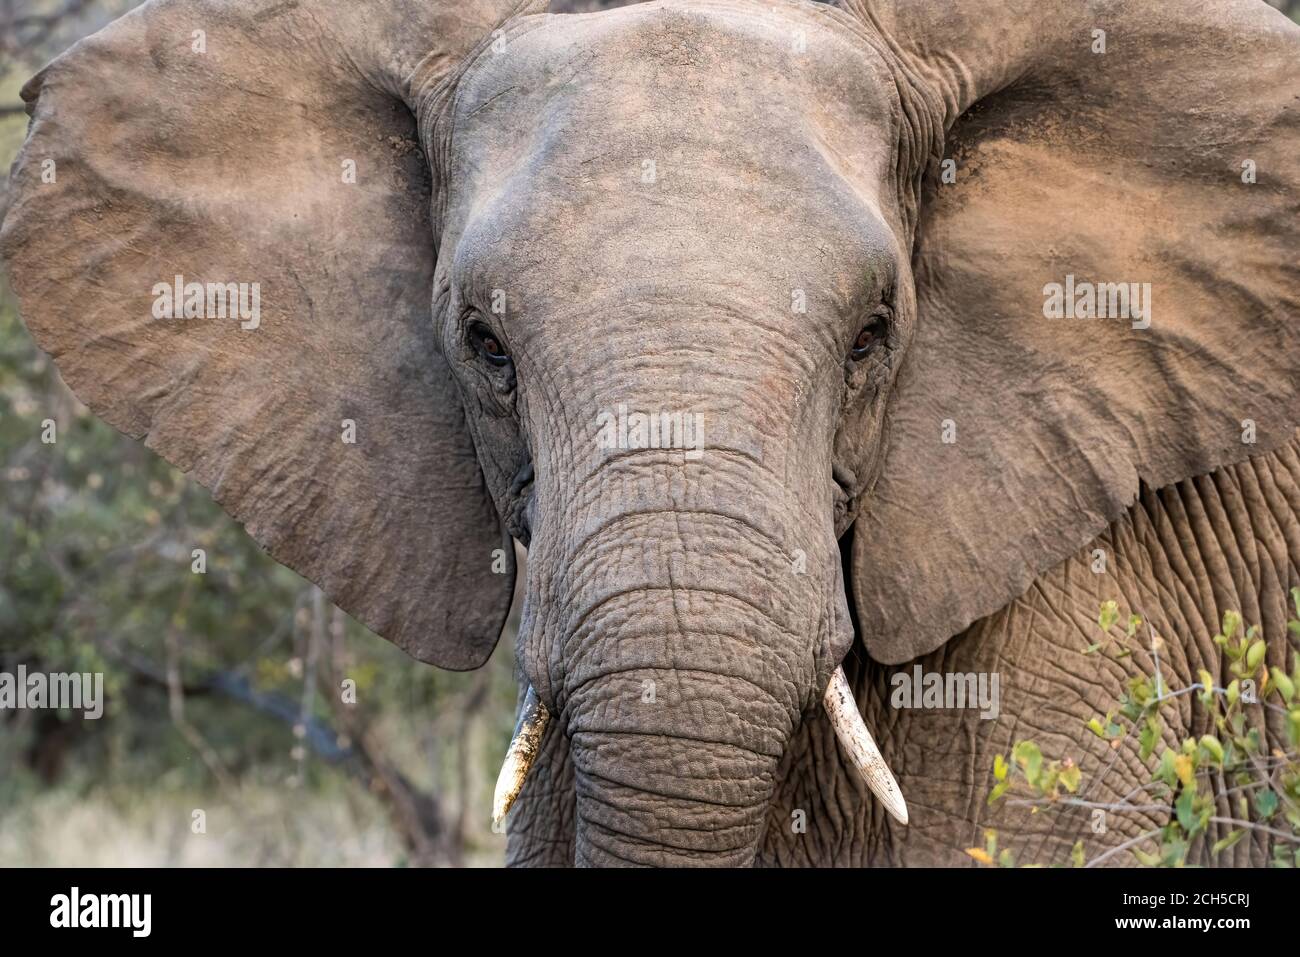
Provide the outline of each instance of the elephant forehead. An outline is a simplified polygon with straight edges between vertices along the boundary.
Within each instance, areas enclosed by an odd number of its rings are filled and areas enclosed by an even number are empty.
[[[543,243],[554,253],[567,249],[590,265],[611,254],[626,262],[627,240],[665,267],[704,260],[731,272],[760,264],[769,273],[781,257],[789,280],[816,274],[850,282],[891,244],[881,234],[881,199],[894,166],[898,110],[886,69],[873,53],[835,17],[794,4],[777,12],[756,4],[643,4],[589,16],[554,16],[522,24],[485,50],[460,80],[453,106],[448,169],[449,232],[469,231],[474,257],[507,257],[517,271],[525,247]]]

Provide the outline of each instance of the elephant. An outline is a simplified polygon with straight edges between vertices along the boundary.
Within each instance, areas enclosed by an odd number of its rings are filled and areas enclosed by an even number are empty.
[[[1259,0],[660,0],[589,13],[552,12],[542,0],[150,0],[49,64],[24,87],[29,133],[12,173],[0,245],[28,328],[90,410],[195,478],[277,560],[318,584],[335,603],[419,661],[458,671],[482,666],[503,630],[516,581],[515,543],[528,552],[515,650],[521,717],[496,796],[511,864],[542,866],[975,866],[966,850],[990,823],[1018,836],[1022,863],[1065,864],[1081,832],[1094,859],[1158,826],[1170,809],[1147,809],[1094,834],[1072,818],[985,808],[997,758],[1024,736],[1076,753],[1103,798],[1120,799],[1145,773],[1137,749],[1087,737],[1083,724],[1123,690],[1124,672],[1085,654],[1103,601],[1136,611],[1161,639],[1134,659],[1161,658],[1170,687],[1227,674],[1214,634],[1227,609],[1264,628],[1268,664],[1289,667],[1288,589],[1300,584],[1300,28]],[[897,674],[996,676],[995,709],[902,707],[892,699]],[[1206,863],[1253,864],[1268,857],[1267,837],[1254,834]],[[1172,744],[1206,729],[1186,696],[1162,734]],[[1256,704],[1250,715],[1278,742],[1282,719]]]

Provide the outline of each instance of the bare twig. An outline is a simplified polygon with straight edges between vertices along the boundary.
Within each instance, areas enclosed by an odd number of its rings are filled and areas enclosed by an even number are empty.
[[[322,694],[349,740],[360,761],[371,791],[383,801],[397,830],[417,866],[456,865],[462,862],[463,846],[458,835],[448,829],[442,809],[435,795],[422,793],[389,759],[379,739],[357,715],[355,706],[344,703],[339,692],[344,675],[342,669],[342,621],[337,618],[332,654],[317,672]]]
[[[170,716],[173,723],[185,739],[198,754],[223,789],[234,792],[236,784],[225,768],[219,757],[196,727],[189,722],[184,713],[184,692],[181,677],[181,624],[191,596],[192,584],[187,582],[166,633],[165,643],[167,656],[166,673]]]
[[[1218,816],[1212,816],[1209,820],[1213,822],[1256,831],[1267,834],[1290,843],[1300,844],[1300,836],[1269,827],[1253,822]]]
[[[1162,828],[1155,828],[1112,848],[1085,864],[1085,868],[1090,868],[1098,866],[1108,859],[1160,834]]]

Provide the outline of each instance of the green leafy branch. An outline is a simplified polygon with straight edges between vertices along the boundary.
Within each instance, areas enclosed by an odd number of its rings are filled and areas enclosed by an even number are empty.
[[[1072,759],[1046,760],[1033,740],[1016,741],[1010,756],[996,755],[993,768],[994,784],[987,801],[991,807],[1000,801],[1039,810],[1082,807],[1110,813],[1167,813],[1167,822],[1086,861],[1082,838],[1074,844],[1070,858],[1076,866],[1096,866],[1125,851],[1146,866],[1184,866],[1192,850],[1207,839],[1212,823],[1231,829],[1209,847],[1215,858],[1253,832],[1264,835],[1271,847],[1273,866],[1300,867],[1300,655],[1292,655],[1292,672],[1266,665],[1267,646],[1256,625],[1245,629],[1239,612],[1226,612],[1214,642],[1221,650],[1229,683],[1221,688],[1207,669],[1198,670],[1198,681],[1178,690],[1169,690],[1161,669],[1162,639],[1147,626],[1152,673],[1139,669],[1131,658],[1144,623],[1139,615],[1130,615],[1122,629],[1116,601],[1101,604],[1098,620],[1102,638],[1082,651],[1124,662],[1131,672],[1114,708],[1087,721],[1086,728],[1116,751],[1135,738],[1138,756],[1148,769],[1150,777],[1118,802],[1095,802],[1080,796],[1082,772]],[[1177,747],[1162,746],[1166,732],[1165,711],[1176,698],[1195,694],[1198,705],[1212,716],[1213,733],[1184,738]],[[1248,723],[1246,707],[1256,704],[1282,715],[1288,749],[1267,749],[1261,729]],[[985,831],[985,847],[966,850],[966,854],[987,865],[1015,866],[1015,856],[1009,848],[998,849],[997,831]],[[1287,622],[1290,634],[1300,636],[1300,587],[1291,591],[1297,617]],[[1231,816],[1215,814],[1218,798],[1227,798],[1236,812]]]

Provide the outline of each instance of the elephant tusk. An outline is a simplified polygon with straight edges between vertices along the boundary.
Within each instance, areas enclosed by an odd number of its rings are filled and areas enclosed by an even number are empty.
[[[514,733],[495,787],[492,816],[494,825],[500,825],[521,791],[528,774],[540,750],[541,741],[550,717],[549,713],[530,684],[528,689]]]
[[[887,811],[904,826],[909,821],[907,807],[898,785],[865,723],[841,665],[833,674],[824,696],[824,706],[838,740],[851,757],[854,765],[871,791],[882,803]]]

